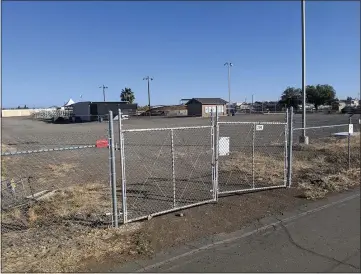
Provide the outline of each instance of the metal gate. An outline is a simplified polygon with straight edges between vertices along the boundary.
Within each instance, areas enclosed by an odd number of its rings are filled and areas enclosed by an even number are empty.
[[[217,122],[216,139],[219,147],[216,151],[217,165],[217,174],[218,194],[224,194],[259,190],[286,187],[287,169],[287,123],[277,122]]]
[[[215,201],[216,197],[213,184],[214,172],[214,148],[213,144],[214,132],[214,126],[199,126],[196,127],[158,128],[146,129],[134,129],[120,130],[121,145],[120,150],[121,163],[122,197],[122,207],[123,223],[134,221],[190,207]]]

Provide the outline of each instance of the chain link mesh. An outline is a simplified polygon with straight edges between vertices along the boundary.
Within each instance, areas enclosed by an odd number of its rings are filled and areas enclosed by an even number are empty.
[[[285,185],[286,167],[286,123],[255,123],[251,122],[247,123],[226,123],[219,122],[219,174],[218,180],[219,188],[219,193],[227,193]]]
[[[137,131],[127,130],[123,131],[124,137],[124,150],[126,183],[127,211],[128,221],[176,209],[196,203],[210,200],[213,198],[212,189],[212,166],[211,127],[200,127],[198,128],[187,128],[152,130],[153,129]]]
[[[77,125],[67,128],[60,125],[45,125],[38,121],[32,128],[26,122],[23,128],[11,127],[7,125],[3,128],[1,172],[2,176],[1,185],[2,227],[4,232],[41,225],[48,225],[67,222],[90,224],[98,222],[108,223],[110,218],[105,215],[111,211],[111,202],[109,186],[109,152],[106,144],[101,148],[96,145],[98,140],[103,140],[107,143],[108,135],[106,124],[98,125],[97,123]]]
[[[293,133],[293,148],[292,171],[292,181],[305,190],[304,195],[308,198],[312,199],[324,196],[329,191],[345,189],[354,185],[355,182],[359,181],[360,151],[359,126],[353,125],[353,133],[349,135],[349,124],[342,124],[340,125],[314,126],[306,128],[306,135],[309,139],[309,143],[307,146],[300,141],[303,133],[303,128],[294,128]]]

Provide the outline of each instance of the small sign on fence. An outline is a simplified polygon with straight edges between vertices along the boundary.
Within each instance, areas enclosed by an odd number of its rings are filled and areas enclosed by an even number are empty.
[[[225,156],[229,155],[230,147],[230,137],[220,137],[219,142],[219,156]]]
[[[107,148],[109,144],[108,145],[108,140],[106,139],[100,139],[102,140],[97,140],[96,143],[96,147],[99,148]]]
[[[264,127],[263,125],[256,125],[256,131],[261,131],[265,128]]]
[[[348,134],[349,132],[349,134],[353,134],[353,124],[349,124]]]

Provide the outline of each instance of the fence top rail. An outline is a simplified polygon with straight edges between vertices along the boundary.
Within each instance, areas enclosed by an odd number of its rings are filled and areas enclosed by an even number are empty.
[[[244,122],[239,121],[235,122],[218,122],[218,124],[244,124],[261,125],[287,125],[287,123],[285,122],[263,122],[259,121],[255,122]]]
[[[294,132],[296,130],[300,130],[315,129],[330,128],[336,127],[340,127],[349,126],[349,124],[336,124],[338,125],[334,125],[318,126],[311,127],[301,128],[303,127],[299,128],[293,128]]]
[[[179,130],[196,129],[203,129],[212,128],[211,124],[210,126],[198,126],[180,127],[173,127],[159,128],[155,128],[137,129],[123,129],[122,132],[140,132],[157,131],[162,131],[175,130]]]

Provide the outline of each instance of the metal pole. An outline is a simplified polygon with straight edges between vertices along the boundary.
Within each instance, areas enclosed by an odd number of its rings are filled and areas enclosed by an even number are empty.
[[[151,78],[147,77],[147,81],[148,93],[148,102],[149,112],[149,116],[151,116],[151,109],[150,94],[150,79]]]
[[[215,171],[215,124],[214,113],[212,109],[211,111],[211,142],[212,160],[211,164],[212,168],[212,184],[213,198],[215,202],[216,200],[216,190]]]
[[[118,109],[118,128],[119,126],[118,133],[119,150],[120,154],[120,167],[121,169],[120,176],[122,187],[122,204],[123,220],[123,224],[127,223],[127,200],[125,172],[124,163],[124,141],[122,129],[122,114],[121,109]]]
[[[287,166],[288,168],[287,177],[287,181],[288,187],[291,187],[292,183],[292,170],[293,144],[293,107],[291,107],[289,108],[289,112],[288,119],[289,117],[288,126],[288,156],[287,160],[288,162]]]
[[[218,114],[218,110],[216,107],[215,120],[215,201],[218,201],[218,193],[219,189],[218,180],[218,170],[219,152],[219,131]]]
[[[255,167],[255,141],[256,127],[256,123],[253,123],[253,127],[252,144],[252,187],[254,190],[255,186],[255,169],[254,171]]]
[[[254,96],[252,93],[252,100],[250,113],[253,112],[254,100]]]
[[[228,112],[227,112],[229,117],[231,114],[231,67],[234,65],[230,62],[227,62],[223,65],[228,67]]]
[[[104,103],[106,101],[105,94],[105,89],[109,88],[106,86],[104,86],[104,83],[103,85],[98,88],[102,88],[103,93],[103,97]]]
[[[352,168],[351,167],[351,157],[350,142],[351,135],[350,130],[350,126],[352,123],[352,119],[350,115],[349,119],[349,123],[348,136],[348,169]]]
[[[284,127],[284,165],[284,186],[287,187],[287,186],[288,166],[288,138],[289,132],[288,134],[289,126],[289,112],[287,108],[286,107],[285,114],[285,121],[286,123]]]
[[[308,138],[306,135],[306,51],[306,41],[305,10],[305,0],[301,0],[301,15],[302,21],[301,19],[302,27],[302,96],[303,94],[302,103],[302,131],[301,142],[305,144],[308,144]]]
[[[116,180],[115,163],[115,159],[114,138],[114,134],[113,117],[113,113],[110,109],[109,114],[109,146],[110,150],[111,166],[111,181],[112,201],[113,217],[114,223],[114,227],[118,228],[118,218],[117,203]]]
[[[171,145],[172,163],[172,173],[173,191],[173,206],[175,209],[176,205],[176,187],[175,170],[175,158],[174,141],[174,133],[173,129],[170,130],[171,136]]]
[[[228,85],[229,101],[229,117],[231,114],[231,88],[230,84],[231,78],[231,73],[230,75],[231,71],[230,64],[228,66]]]

